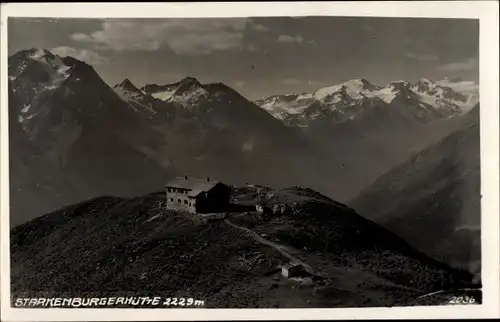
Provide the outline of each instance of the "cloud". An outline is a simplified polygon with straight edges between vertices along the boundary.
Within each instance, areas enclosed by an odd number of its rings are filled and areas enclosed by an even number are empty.
[[[263,25],[255,23],[252,23],[251,26],[254,30],[261,31],[269,31],[269,28]]]
[[[235,84],[236,87],[240,88],[244,87],[245,83],[244,81],[236,81]]]
[[[257,50],[257,49],[256,45],[252,44],[249,44],[246,49],[251,52],[256,52]]]
[[[407,52],[406,57],[410,59],[415,60],[422,62],[431,62],[439,60],[437,55],[429,54],[420,54],[408,53]]]
[[[78,32],[70,36],[73,41],[91,43],[103,49],[109,49],[119,51],[152,51],[157,50],[166,45],[178,54],[201,55],[223,50],[243,49],[245,32],[252,30],[258,32],[265,32],[268,28],[247,18],[213,19],[184,18],[186,19],[172,19],[157,21],[150,20],[137,22],[118,20],[109,20],[102,23],[101,29],[88,34]]]
[[[108,62],[108,59],[102,56],[96,52],[91,50],[83,49],[77,49],[72,47],[64,46],[59,47],[51,48],[51,52],[58,55],[63,57],[70,56],[77,59],[85,62],[91,65],[97,65],[102,64]]]
[[[442,65],[438,67],[441,70],[446,71],[450,71],[454,72],[459,71],[468,71],[473,70],[478,68],[478,62],[476,58],[470,58],[466,60],[461,62],[455,62]]]
[[[327,83],[322,81],[318,81],[308,80],[307,83],[309,85],[322,86],[327,85]]]
[[[296,85],[305,83],[305,81],[293,78],[286,78],[282,80],[282,84],[289,85]]]
[[[293,37],[295,36],[285,35],[280,35],[277,40],[278,42],[285,43],[294,43],[301,44],[305,41],[304,40],[300,35]]]
[[[90,41],[92,40],[91,37],[85,34],[81,33],[75,33],[70,36],[70,38],[76,41]]]
[[[321,81],[310,80],[293,78],[286,78],[282,80],[281,83],[285,85],[306,85],[321,86],[326,84],[325,82]]]

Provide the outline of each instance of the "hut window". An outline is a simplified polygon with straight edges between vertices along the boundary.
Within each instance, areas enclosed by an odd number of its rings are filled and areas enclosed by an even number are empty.
[[[186,200],[184,200],[184,204],[188,204],[188,201]]]
[[[174,198],[170,198],[170,201],[173,202],[174,200]]]
[[[180,204],[181,203],[181,199],[178,199],[178,203]]]

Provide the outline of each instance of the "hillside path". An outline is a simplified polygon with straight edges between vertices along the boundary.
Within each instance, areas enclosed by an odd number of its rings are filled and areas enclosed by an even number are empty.
[[[334,276],[348,283],[344,285],[346,290],[353,286],[347,281],[367,279],[367,278],[375,283],[386,286],[403,289],[418,293],[418,289],[397,284],[389,280],[382,278],[375,274],[354,268],[332,266],[331,263],[327,263],[327,270],[320,270],[315,266],[324,264],[308,254],[302,254],[298,251],[271,241],[259,235],[259,234],[248,228],[233,224],[228,218],[223,221],[230,226],[246,232],[254,238],[258,242],[272,247],[285,257],[302,265],[306,271],[312,275],[327,278]],[[299,257],[308,257],[307,262]],[[316,263],[318,265],[311,265],[311,261]]]
[[[272,247],[285,257],[292,261],[296,262],[302,265],[307,272],[313,275],[325,277],[319,269],[315,268],[297,257],[299,255],[297,251],[294,251],[289,248],[271,241],[259,235],[259,234],[248,228],[237,225],[231,222],[227,218],[223,221],[228,225],[243,231],[249,234],[258,242]]]

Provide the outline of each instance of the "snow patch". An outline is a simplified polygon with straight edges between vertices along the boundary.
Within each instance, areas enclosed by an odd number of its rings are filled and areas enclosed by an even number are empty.
[[[175,92],[175,89],[171,89],[173,90],[168,90],[151,94],[153,97],[164,101],[169,100]]]
[[[136,93],[129,91],[126,90],[120,87],[116,87],[115,89],[114,87],[115,94],[116,92],[118,96],[124,100],[127,101],[138,98],[139,95]]]
[[[336,85],[327,87],[317,90],[312,96],[318,100],[320,100],[327,96],[328,96],[337,92],[341,89],[342,85]]]
[[[259,106],[267,111],[276,118],[282,120],[286,118],[291,115],[295,115],[302,114],[313,101],[311,99],[312,95],[300,95],[300,100],[298,99],[290,101],[281,101],[277,95],[266,100],[264,103]]]
[[[21,113],[26,113],[28,112],[31,105],[32,104],[27,104],[29,105],[23,105],[25,106],[21,109]]]
[[[373,96],[378,98],[385,102],[385,103],[390,104],[397,95],[397,93],[390,87],[385,87],[373,93],[374,94]]]
[[[343,89],[347,95],[354,100],[358,100],[362,99],[366,97],[370,98],[380,96],[376,93],[380,88],[369,83],[363,79],[353,79],[342,84],[326,87],[318,90],[312,95],[318,100],[323,101],[327,100],[331,103],[337,103],[342,100],[341,93]],[[329,100],[328,97],[333,95],[339,95]]]
[[[301,94],[297,97],[297,101],[308,100],[309,100],[314,96],[311,94],[303,93],[305,94]]]
[[[443,79],[445,80],[436,81],[437,84],[446,87],[450,88],[455,91],[465,96],[467,101],[463,102],[459,102],[459,106],[461,107],[464,112],[475,106],[479,101],[479,84],[472,81],[454,81],[447,79]]]
[[[192,104],[197,102],[200,98],[208,96],[208,92],[204,89],[200,87],[195,90],[186,92],[181,95],[172,95],[169,101],[175,102],[185,107],[189,106]]]
[[[28,56],[28,58],[35,60],[37,60],[42,62],[46,62],[45,57],[45,52],[43,49],[39,48],[37,48],[33,53]]]
[[[137,112],[139,110],[131,103],[134,103],[142,108],[142,109],[154,114],[158,113],[148,104],[142,103],[140,99],[144,97],[140,94],[146,95],[142,90],[138,93],[133,91],[129,91],[121,87],[115,87],[114,90],[117,95],[130,106],[133,110]]]
[[[45,90],[50,91],[58,88],[59,86],[55,84],[54,85],[44,86],[43,87]]]

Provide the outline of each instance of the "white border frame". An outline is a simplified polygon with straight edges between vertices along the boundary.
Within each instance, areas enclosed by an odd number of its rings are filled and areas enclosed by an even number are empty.
[[[87,321],[116,321],[205,320],[239,320],[270,319],[281,320],[336,319],[405,319],[432,318],[436,319],[453,318],[491,318],[500,316],[499,249],[499,106],[499,45],[499,6],[497,1],[429,1],[367,2],[335,2],[195,3],[10,3],[1,5],[1,76],[0,80],[1,90],[1,156],[1,186],[0,220],[1,226],[1,319],[11,321],[77,321],[83,319]],[[480,20],[480,60],[481,172],[482,202],[482,261],[483,305],[425,307],[310,309],[95,309],[18,309],[10,307],[9,218],[7,85],[7,17],[21,17],[128,18],[196,17],[302,16],[326,16],[424,17],[435,18],[474,18]]]

